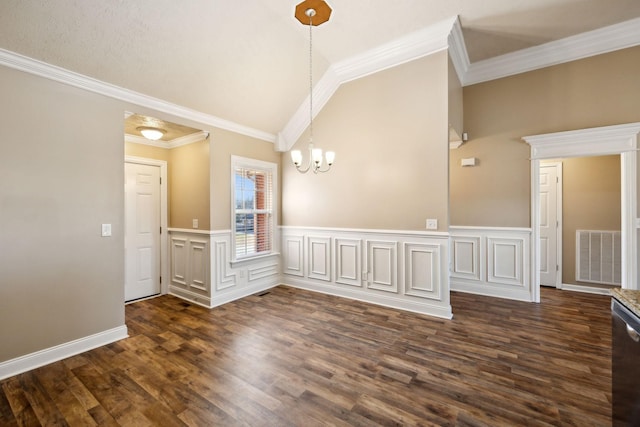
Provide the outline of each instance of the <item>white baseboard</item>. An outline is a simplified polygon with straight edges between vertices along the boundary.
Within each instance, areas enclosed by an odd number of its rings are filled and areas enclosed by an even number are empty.
[[[590,286],[571,284],[562,284],[562,290],[565,290],[579,292],[594,294],[610,296],[611,294],[611,288],[606,287]]]
[[[118,327],[59,345],[42,350],[0,363],[0,380],[64,359],[78,354],[128,337],[126,324]]]
[[[414,301],[383,295],[378,295],[371,293],[363,292],[361,288],[357,288],[353,290],[328,283],[319,284],[313,281],[290,277],[285,277],[282,284],[286,286],[312,291],[349,299],[365,302],[382,306],[445,319],[452,319],[453,315],[450,304],[439,304],[436,302],[432,303],[426,299],[422,299]]]

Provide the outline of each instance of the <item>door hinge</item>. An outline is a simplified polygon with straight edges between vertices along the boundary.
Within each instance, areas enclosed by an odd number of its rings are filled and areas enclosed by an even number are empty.
[[[560,266],[556,265],[556,271],[559,271],[559,267]]]
[[[160,275],[159,279],[159,283],[162,284],[162,278]]]
[[[162,228],[160,225],[160,231],[159,231],[161,235],[162,233]]]
[[[159,180],[161,186],[162,184],[162,178],[160,176]]]

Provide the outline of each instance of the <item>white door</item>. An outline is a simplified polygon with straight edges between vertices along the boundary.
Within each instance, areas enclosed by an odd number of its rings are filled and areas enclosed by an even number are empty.
[[[150,296],[160,293],[160,167],[133,163],[125,163],[125,302]]]
[[[558,202],[559,188],[560,163],[554,163],[552,164],[541,164],[540,169],[540,284],[544,286],[561,287],[561,281],[559,275],[560,258],[561,254],[558,248],[560,240],[559,229],[560,231],[560,219],[558,213],[560,207]]]

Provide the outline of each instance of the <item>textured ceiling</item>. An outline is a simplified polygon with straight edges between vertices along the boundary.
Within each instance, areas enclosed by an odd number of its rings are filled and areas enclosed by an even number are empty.
[[[0,48],[14,52],[122,87],[243,125],[274,134],[281,130],[308,94],[308,28],[301,25],[293,16],[295,5],[301,0],[191,0],[187,1],[163,0],[1,0],[0,5]],[[314,77],[317,81],[330,65],[459,14],[469,58],[473,62],[635,18],[640,16],[640,1],[636,0],[356,0],[327,0],[333,9],[330,22],[314,28]]]

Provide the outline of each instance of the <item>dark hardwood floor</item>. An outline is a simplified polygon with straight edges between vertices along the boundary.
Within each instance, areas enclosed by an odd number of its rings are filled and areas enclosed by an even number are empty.
[[[252,296],[209,311],[168,295],[126,306],[126,321],[131,337],[0,382],[0,426],[67,425],[180,426],[241,425],[252,426],[397,425],[476,426],[611,426],[611,342],[609,297],[543,289],[540,305],[452,293],[454,320],[444,320],[281,286],[262,296]]]

